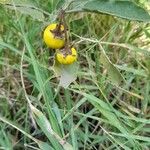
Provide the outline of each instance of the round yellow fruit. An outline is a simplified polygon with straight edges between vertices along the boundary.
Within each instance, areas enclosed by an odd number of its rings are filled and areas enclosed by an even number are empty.
[[[55,49],[59,49],[63,47],[64,47],[65,41],[64,34],[63,36],[64,26],[62,25],[61,24],[60,31],[55,31],[58,29],[56,29],[58,26],[58,24],[54,23],[49,25],[48,25],[44,31],[43,36],[44,41],[49,48]]]
[[[66,64],[71,64],[77,60],[77,52],[75,48],[71,48],[71,54],[64,55],[63,52],[60,51],[60,50],[56,53],[56,57],[57,61],[61,64],[63,64],[68,65]]]

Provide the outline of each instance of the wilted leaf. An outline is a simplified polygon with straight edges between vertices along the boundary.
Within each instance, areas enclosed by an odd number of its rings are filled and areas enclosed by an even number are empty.
[[[68,65],[63,65],[61,64],[56,60],[53,68],[55,73],[56,73],[57,76],[61,76],[60,77],[59,85],[65,88],[67,88],[72,82],[76,80],[77,76],[78,67],[79,67],[77,63],[76,62],[72,64]]]
[[[124,79],[118,70],[112,63],[106,54],[103,48],[101,46],[101,55],[100,60],[101,58],[101,63],[102,63],[105,69],[107,69],[108,75],[110,79],[114,84],[118,85],[122,82],[120,81],[124,81]]]
[[[123,1],[115,0],[93,0],[88,2],[84,5],[83,10],[90,11],[94,11],[100,13],[105,13],[111,15],[112,15],[123,18],[131,20],[134,20],[146,22],[150,22],[150,16],[143,8],[136,5],[135,3],[128,0],[121,0]]]

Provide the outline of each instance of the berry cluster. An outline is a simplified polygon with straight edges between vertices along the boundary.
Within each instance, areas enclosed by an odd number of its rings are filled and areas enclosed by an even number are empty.
[[[56,49],[56,59],[60,64],[64,64],[65,65],[74,63],[77,59],[77,52],[75,48],[70,46],[69,38],[67,33],[67,29],[64,17],[63,13],[61,13],[61,15],[59,17],[60,20],[59,23],[55,23],[48,25],[44,31],[43,38],[46,44],[49,48]]]

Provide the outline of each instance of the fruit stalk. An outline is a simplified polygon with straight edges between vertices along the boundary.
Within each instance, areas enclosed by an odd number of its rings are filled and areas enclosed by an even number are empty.
[[[65,41],[65,48],[64,46],[65,53],[66,55],[71,53],[70,48],[69,44],[70,46],[70,44],[68,32],[68,28],[66,22],[65,16],[65,12],[63,9],[62,15],[62,19],[64,27]]]

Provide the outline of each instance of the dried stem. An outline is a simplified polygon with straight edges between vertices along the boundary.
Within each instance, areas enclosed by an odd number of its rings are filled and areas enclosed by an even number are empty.
[[[62,35],[63,32],[65,34],[65,44],[64,49],[61,49],[64,55],[65,56],[66,56],[71,53],[70,48],[70,44],[68,32],[68,29],[65,18],[65,10],[61,9],[59,15],[58,14],[59,22],[55,30],[51,31],[57,36],[57,35],[60,36]],[[61,29],[61,25],[65,26],[64,27],[64,30],[62,33]]]
[[[61,30],[61,26],[63,23],[64,14],[64,10],[62,8],[59,14],[59,20],[58,29]]]
[[[55,37],[58,36],[58,37],[62,37],[62,33],[65,31],[61,31],[61,26],[63,23],[64,14],[64,10],[61,10],[58,16],[59,20],[59,22],[56,27],[56,29],[50,31],[53,33],[54,33]]]
[[[66,55],[70,53],[71,52],[70,49],[70,44],[68,32],[68,28],[66,22],[65,16],[65,12],[64,10],[63,21],[64,28],[65,38],[65,48],[64,48]]]

